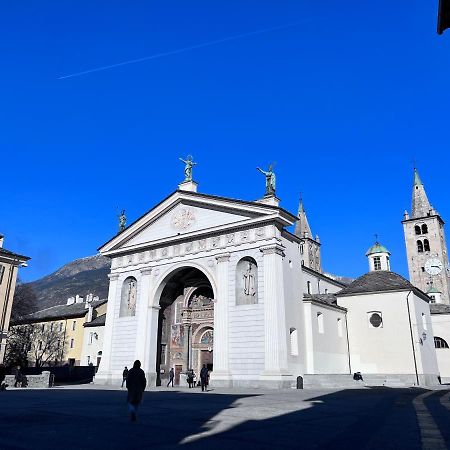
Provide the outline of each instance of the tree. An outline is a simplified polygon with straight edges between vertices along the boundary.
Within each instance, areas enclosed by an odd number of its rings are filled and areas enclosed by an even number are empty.
[[[11,327],[8,338],[5,359],[6,364],[11,365],[15,364],[28,365],[29,361],[37,367],[49,365],[56,365],[64,360],[67,349],[67,343],[64,331],[60,330],[50,322],[43,324],[28,324]]]
[[[13,321],[18,319],[18,318],[34,312],[37,302],[37,297],[35,292],[31,284],[26,283],[22,283],[19,278],[16,288],[13,300],[11,315],[11,320]]]

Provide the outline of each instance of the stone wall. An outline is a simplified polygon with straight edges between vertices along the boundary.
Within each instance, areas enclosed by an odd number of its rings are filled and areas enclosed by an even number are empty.
[[[28,388],[46,388],[50,387],[50,372],[45,371],[40,375],[25,375],[28,382]],[[5,379],[5,383],[10,387],[14,387],[15,380],[14,375],[7,375]]]

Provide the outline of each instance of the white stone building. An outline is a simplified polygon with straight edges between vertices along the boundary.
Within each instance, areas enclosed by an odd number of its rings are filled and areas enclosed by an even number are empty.
[[[217,386],[287,387],[330,383],[336,385],[351,381],[353,372],[361,371],[369,384],[436,385],[439,376],[427,295],[399,275],[390,272],[389,252],[377,243],[368,253],[370,272],[347,286],[322,272],[319,238],[314,240],[301,202],[298,217],[279,207],[279,201],[273,193],[258,201],[249,202],[197,193],[197,184],[187,180],[172,194],[100,248],[100,252],[112,259],[109,293],[101,362],[96,378],[96,383],[120,383],[123,368],[139,358],[151,386],[165,383],[169,368],[174,368],[177,383],[181,373],[192,368],[197,374],[204,364],[211,370],[211,383]],[[296,224],[293,234],[287,229]]]

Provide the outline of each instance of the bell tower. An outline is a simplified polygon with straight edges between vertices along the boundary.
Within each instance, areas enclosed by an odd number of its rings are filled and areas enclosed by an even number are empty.
[[[438,213],[431,205],[426,194],[424,186],[419,176],[417,169],[415,167],[414,172],[411,215],[405,210],[403,223],[410,282],[423,291],[428,293],[432,287],[433,291],[442,294],[434,297],[443,303],[450,304],[449,296],[450,274],[444,228],[444,222]]]

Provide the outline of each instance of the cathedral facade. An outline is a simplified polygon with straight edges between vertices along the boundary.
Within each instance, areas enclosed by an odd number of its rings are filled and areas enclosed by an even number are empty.
[[[378,242],[368,250],[369,272],[347,285],[322,271],[319,236],[313,237],[302,202],[295,216],[279,206],[272,169],[266,172],[266,195],[258,201],[245,201],[197,193],[197,184],[191,180],[192,165],[178,189],[148,212],[101,247],[100,252],[111,259],[110,281],[102,360],[95,381],[99,383],[120,383],[123,367],[139,358],[151,386],[167,383],[169,369],[174,368],[176,384],[190,368],[197,374],[204,365],[209,369],[213,386],[290,387],[339,385],[350,381],[354,372],[362,372],[368,384],[436,385],[439,376],[429,304],[430,298],[419,286],[390,271],[390,253]],[[430,234],[439,231],[439,218],[431,214],[404,220],[408,235],[417,227],[428,225],[428,248],[437,248]],[[415,208],[413,202],[413,215],[422,214],[424,206]]]

